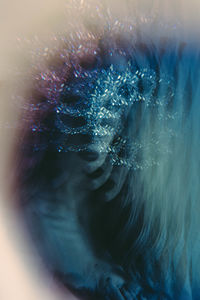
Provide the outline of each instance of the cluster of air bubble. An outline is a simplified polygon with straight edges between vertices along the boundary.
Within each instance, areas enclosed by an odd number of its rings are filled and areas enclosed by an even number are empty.
[[[139,102],[143,107],[147,114],[150,113],[151,108],[155,106],[160,107],[168,105],[166,95],[162,98],[154,99],[153,93],[158,83],[155,70],[149,68],[137,69],[129,62],[123,70],[120,70],[113,65],[109,67],[86,72],[77,76],[77,80],[64,87],[63,92],[63,96],[69,95],[69,98],[76,96],[78,100],[74,103],[70,104],[62,101],[62,94],[59,103],[56,108],[57,115],[56,122],[56,126],[63,134],[63,143],[57,145],[57,150],[60,152],[74,151],[78,152],[95,150],[99,153],[106,153],[111,157],[111,162],[115,165],[124,165],[135,169],[147,167],[158,162],[150,158],[148,161],[138,162],[137,158],[138,152],[156,145],[159,151],[169,151],[169,149],[162,149],[161,138],[152,133],[152,137],[148,142],[139,140],[135,137],[130,139],[129,133],[131,130],[124,130],[125,120],[134,108],[134,105]],[[65,144],[65,137],[80,134],[91,135],[91,143],[73,145]],[[68,126],[62,119],[63,114],[71,117],[78,118],[82,117],[86,121],[84,125],[76,127]],[[159,77],[159,85],[172,86],[172,82],[169,78]],[[166,118],[166,114],[162,114],[163,109],[158,109],[158,113],[157,118],[161,119]],[[119,153],[123,151],[129,153],[124,157],[120,157]],[[169,127],[168,134],[175,134]],[[174,119],[174,115],[168,114],[169,118]],[[139,83],[142,84],[142,93],[139,87]],[[133,122],[128,126],[135,126]],[[160,131],[160,135],[164,134]]]

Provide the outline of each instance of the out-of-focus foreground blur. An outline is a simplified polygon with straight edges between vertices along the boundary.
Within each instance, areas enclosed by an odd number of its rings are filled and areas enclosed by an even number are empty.
[[[45,40],[48,48],[50,44],[48,37],[52,32],[61,33],[69,28],[69,32],[73,26],[82,26],[82,20],[79,16],[80,12],[83,11],[84,18],[89,20],[91,12],[97,13],[99,5],[102,10],[101,16],[97,25],[102,26],[104,22],[104,13],[109,14],[113,20],[127,17],[138,18],[139,15],[144,18],[150,15],[163,20],[170,22],[179,20],[183,22],[185,29],[190,31],[195,34],[197,30],[199,20],[199,16],[195,11],[199,11],[200,1],[172,1],[168,0],[124,1],[109,0],[101,1],[96,1],[79,0],[75,1],[53,0],[30,0],[6,1],[0,0],[0,266],[0,299],[3,300],[30,300],[43,300],[76,299],[69,293],[67,296],[55,286],[42,268],[39,257],[33,251],[26,233],[21,222],[17,218],[13,206],[14,198],[13,191],[10,187],[13,179],[11,160],[14,144],[16,137],[16,129],[14,125],[20,114],[19,108],[12,99],[13,90],[23,89],[23,82],[17,82],[15,77],[20,67],[20,79],[22,70],[26,70],[30,67],[29,56],[31,47],[37,47],[37,43],[30,45],[29,41],[35,36],[39,37],[39,40]],[[18,49],[20,44],[21,49]]]

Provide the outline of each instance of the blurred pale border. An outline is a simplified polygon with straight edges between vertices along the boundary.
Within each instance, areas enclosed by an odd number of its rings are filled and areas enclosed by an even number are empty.
[[[42,37],[53,31],[60,32],[67,29],[68,25],[78,21],[81,22],[77,13],[83,10],[85,18],[89,19],[91,10],[96,11],[97,3],[101,2],[102,10],[102,17],[101,22],[104,23],[104,18],[103,13],[110,14],[112,18],[134,18],[139,15],[146,16],[151,13],[158,18],[171,22],[180,20],[184,23],[185,28],[198,33],[199,16],[196,12],[200,11],[200,2],[183,0],[177,1],[168,0],[124,1],[112,0],[92,1],[82,0],[78,1],[48,0],[12,0],[6,1],[0,0],[0,111],[0,198],[0,262],[1,266],[0,271],[0,299],[5,300],[40,300],[53,300],[66,299],[66,295],[64,295],[59,291],[50,287],[50,282],[45,277],[45,272],[39,268],[39,260],[31,251],[20,224],[15,218],[10,203],[10,199],[8,173],[12,171],[8,168],[9,164],[9,159],[13,144],[12,143],[15,133],[14,129],[8,132],[2,125],[9,120],[16,120],[18,111],[14,109],[10,100],[10,94],[12,91],[12,77],[10,71],[14,65],[20,63],[15,52],[15,44],[17,36],[23,36],[26,40],[35,35]],[[70,9],[70,14],[67,10],[66,4]],[[69,295],[69,299],[75,298]]]

